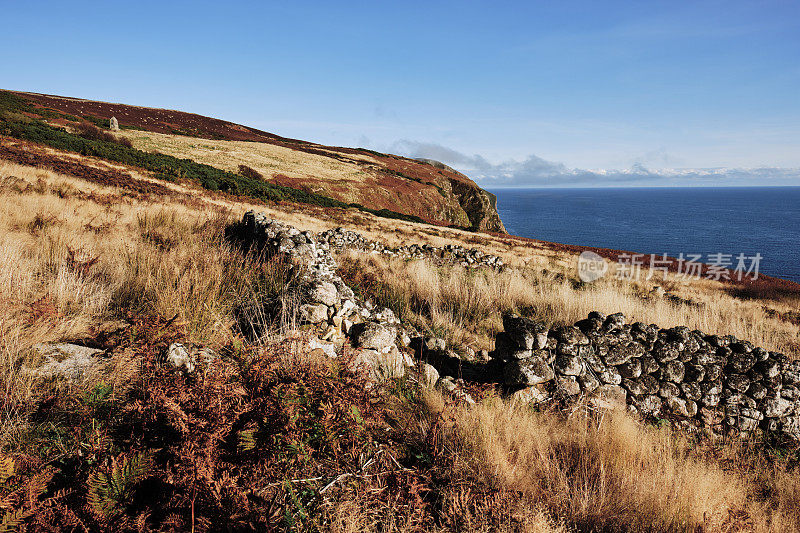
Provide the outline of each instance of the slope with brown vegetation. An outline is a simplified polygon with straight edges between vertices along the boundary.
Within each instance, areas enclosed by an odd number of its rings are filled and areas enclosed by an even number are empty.
[[[374,210],[384,209],[418,217],[436,224],[461,226],[481,231],[506,232],[496,210],[494,197],[476,185],[472,180],[448,167],[438,167],[422,161],[361,149],[325,146],[282,137],[244,126],[185,112],[140,107],[41,94],[16,92],[10,93],[31,103],[33,107],[25,114],[45,117],[54,124],[72,125],[85,120],[102,124],[114,115],[131,137],[141,146],[184,157],[190,147],[195,159],[233,171],[243,163],[258,170],[274,183],[319,193],[347,203],[360,204]]]

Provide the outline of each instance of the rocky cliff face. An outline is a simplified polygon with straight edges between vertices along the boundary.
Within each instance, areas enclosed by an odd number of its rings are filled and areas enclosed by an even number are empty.
[[[477,231],[485,231],[501,233],[507,233],[496,209],[496,196],[480,188],[476,185],[460,181],[452,180],[451,183],[453,193],[457,197],[459,204],[465,212],[470,222],[471,228]]]

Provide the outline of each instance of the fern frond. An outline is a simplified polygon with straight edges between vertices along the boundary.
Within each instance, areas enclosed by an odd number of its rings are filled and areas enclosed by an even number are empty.
[[[15,463],[13,457],[0,456],[0,483],[4,483],[15,474]]]
[[[0,533],[12,533],[17,531],[27,516],[23,509],[19,509],[15,511],[10,511],[4,514],[2,519],[0,522]]]
[[[241,452],[247,452],[251,451],[256,448],[257,443],[256,440],[256,429],[249,429],[238,432],[238,447]]]
[[[153,463],[150,453],[145,451],[137,453],[131,456],[124,456],[120,459],[115,459],[112,463],[110,470],[106,472],[95,472],[88,478],[88,497],[91,508],[97,515],[107,518],[115,516],[136,485],[151,475]]]

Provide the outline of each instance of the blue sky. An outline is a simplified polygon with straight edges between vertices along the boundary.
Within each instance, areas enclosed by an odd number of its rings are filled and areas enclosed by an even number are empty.
[[[440,159],[464,171],[485,186],[726,185],[800,185],[800,2],[682,1],[482,2],[201,2],[22,2],[2,0],[4,45],[0,50],[0,87],[191,111],[235,121],[280,134],[329,144],[357,146]]]

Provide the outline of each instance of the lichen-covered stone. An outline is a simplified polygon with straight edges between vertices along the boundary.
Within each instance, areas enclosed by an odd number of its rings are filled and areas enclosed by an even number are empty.
[[[513,361],[507,364],[504,368],[504,377],[506,385],[517,386],[529,386],[550,381],[556,376],[553,370],[543,359],[536,357],[532,357],[527,359]]]
[[[566,355],[560,355],[556,357],[555,364],[555,371],[560,374],[575,376],[581,375],[584,371],[584,365],[582,359],[576,355],[572,356]]]

